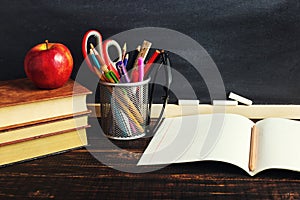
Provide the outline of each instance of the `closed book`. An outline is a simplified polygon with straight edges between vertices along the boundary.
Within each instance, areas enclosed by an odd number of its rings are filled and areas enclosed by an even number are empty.
[[[50,90],[45,90],[37,88],[29,79],[18,79],[16,80],[0,81],[0,92],[1,96],[0,101],[0,131],[17,127],[21,127],[42,122],[55,120],[73,116],[75,113],[80,114],[87,113],[86,99],[86,95],[92,93],[90,91],[78,83],[70,79],[65,85],[59,88]]]
[[[55,134],[55,133],[67,130],[72,130],[77,128],[84,127],[88,126],[88,118],[87,114],[82,116],[74,117],[63,119],[51,121],[49,121],[42,123],[30,125],[23,127],[19,127],[17,128],[0,131],[0,147],[21,142],[23,141],[30,140],[48,135]]]
[[[88,144],[87,140],[86,129],[88,126],[79,127],[45,134],[22,139],[23,140],[18,140],[13,142],[0,144],[0,166],[27,160],[43,157],[48,155],[60,153],[65,151],[84,146]]]

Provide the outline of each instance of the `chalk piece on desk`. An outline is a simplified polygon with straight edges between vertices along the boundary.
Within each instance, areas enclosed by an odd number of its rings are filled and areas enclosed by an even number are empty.
[[[251,104],[252,106],[252,101],[246,98],[231,92],[230,91],[229,98],[235,100],[239,102],[250,106]]]
[[[213,105],[216,106],[234,106],[238,105],[238,102],[234,100],[213,100]]]
[[[178,105],[184,106],[188,106],[199,105],[200,101],[198,100],[184,100],[180,99],[179,101],[178,99]]]

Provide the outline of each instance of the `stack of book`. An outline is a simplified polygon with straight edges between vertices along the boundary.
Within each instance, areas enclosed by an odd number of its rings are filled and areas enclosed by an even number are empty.
[[[71,79],[61,88],[50,90],[37,89],[29,79],[16,79],[18,80],[0,81],[0,165],[4,165],[20,161],[31,159],[80,147],[87,145],[86,127],[89,127],[88,122],[88,114],[91,112],[87,109],[86,102],[86,96],[92,92]]]

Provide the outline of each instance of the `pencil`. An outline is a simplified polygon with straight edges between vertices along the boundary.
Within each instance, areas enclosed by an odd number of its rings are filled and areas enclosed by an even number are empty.
[[[256,126],[255,125],[252,127],[251,134],[250,148],[249,163],[249,169],[250,171],[254,171],[256,166],[257,158],[258,136],[258,130]]]
[[[94,53],[101,66],[106,65],[108,69],[112,71],[116,74],[117,74],[117,71],[111,62],[107,62],[107,64],[102,57],[100,53],[102,52],[98,52],[95,47],[94,47],[92,43],[90,43],[90,46]],[[117,78],[119,81],[118,77]]]
[[[96,75],[98,76],[101,81],[106,82],[107,81],[105,77],[99,70],[99,69],[94,66],[93,65]]]
[[[116,90],[116,94],[121,98],[116,98],[122,102],[126,103],[126,106],[125,105],[124,103],[125,108],[126,107],[130,107],[129,108],[130,110],[134,115],[139,123],[143,124],[144,122],[144,120],[141,114],[134,104],[129,97],[120,90]],[[121,100],[119,99],[123,99]]]
[[[122,49],[122,56],[121,60],[124,61],[127,49],[127,46],[125,41],[123,48]]]
[[[146,64],[145,67],[144,71],[146,76],[147,76],[152,65],[155,61],[160,53],[159,49],[158,51],[157,49],[152,55]]]
[[[118,98],[116,98],[117,102],[121,107],[122,110],[127,114],[130,119],[128,120],[132,120],[134,123],[134,124],[138,130],[138,131],[142,133],[143,131],[144,133],[144,130],[142,126],[140,125],[139,120],[141,119],[138,119],[142,116],[140,114],[136,116],[130,111],[122,101]]]
[[[94,64],[95,64],[98,69],[100,69],[101,68],[99,63],[92,49],[90,49],[90,55]]]
[[[99,62],[101,66],[104,65],[105,65],[105,61],[104,60],[99,53],[95,48],[91,42],[90,45],[90,46],[95,55]]]

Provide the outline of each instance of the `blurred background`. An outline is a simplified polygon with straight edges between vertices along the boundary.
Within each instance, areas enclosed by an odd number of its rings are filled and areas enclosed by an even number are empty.
[[[41,0],[28,0],[24,1],[12,0],[1,0],[0,5],[0,80],[8,80],[26,77],[23,67],[23,61],[27,51],[36,44],[44,42],[46,38],[51,42],[57,42],[65,44],[71,51],[74,59],[74,69],[71,77],[75,79],[77,73],[84,60],[81,51],[82,38],[86,31],[93,29],[99,30],[105,39],[126,30],[145,27],[161,27],[178,31],[192,38],[202,45],[214,61],[220,72],[224,82],[226,93],[231,91],[251,99],[257,104],[300,104],[300,2],[296,0],[292,1],[286,0],[247,1],[235,0],[219,1],[213,0],[159,1],[155,0],[151,1],[144,0],[140,1],[92,0]],[[174,68],[188,78],[199,100],[204,103],[210,103],[210,97],[206,85],[201,76],[188,61],[171,52],[170,57]],[[170,100],[173,104],[178,98],[185,99],[190,98],[184,91],[179,95],[172,95]],[[87,71],[87,75],[96,78],[92,72]],[[81,83],[88,87],[88,83]],[[160,95],[155,98],[159,101]]]

